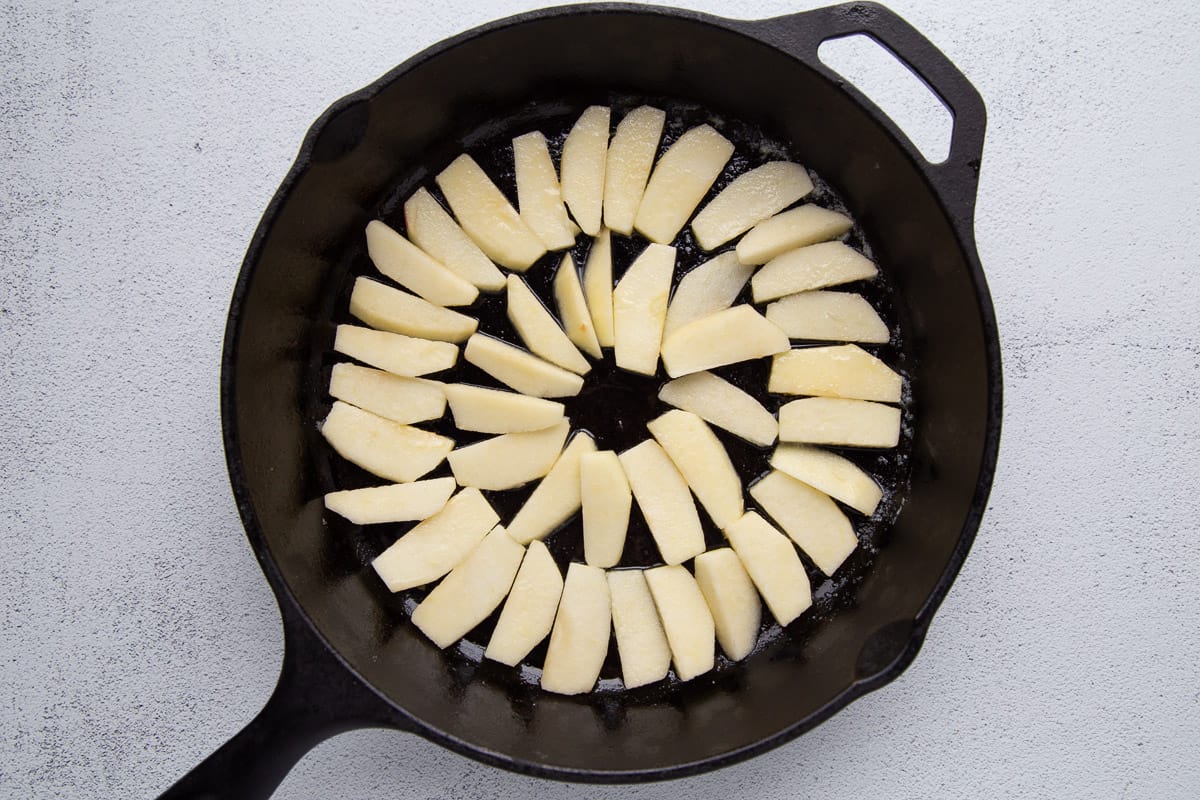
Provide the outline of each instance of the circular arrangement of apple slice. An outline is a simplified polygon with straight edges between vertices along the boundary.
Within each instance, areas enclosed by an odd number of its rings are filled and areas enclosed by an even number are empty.
[[[376,220],[365,228],[369,257],[389,283],[360,276],[350,297],[350,314],[367,326],[339,325],[333,347],[353,361],[335,364],[329,387],[334,403],[320,430],[339,455],[391,484],[327,494],[326,508],[358,524],[418,522],[372,562],[379,576],[393,593],[438,582],[412,613],[412,622],[439,647],[451,646],[501,607],[485,656],[515,666],[549,635],[541,686],[566,695],[594,688],[614,633],[626,688],[663,680],[671,669],[684,681],[713,669],[717,643],[730,660],[748,656],[759,635],[762,603],[785,626],[812,605],[810,583],[796,546],[825,574],[832,575],[859,543],[841,503],[870,517],[883,495],[875,480],[851,461],[819,445],[891,448],[899,441],[902,376],[855,343],[887,343],[890,332],[870,303],[858,294],[825,289],[877,275],[873,262],[839,240],[853,225],[845,215],[801,201],[814,187],[805,168],[777,160],[740,173],[693,217],[734,154],[734,145],[710,125],[692,127],[658,156],[666,114],[646,105],[627,113],[611,133],[610,109],[594,105],[583,113],[566,138],[557,170],[545,136],[535,131],[512,140],[519,212],[470,155],[459,156],[435,178],[449,211],[424,187],[404,203],[405,235]],[[612,348],[617,368],[649,376],[667,372],[658,397],[672,408],[647,424],[647,439],[621,453],[599,448],[589,431],[573,429],[562,399],[577,395],[604,348]],[[773,415],[750,395],[708,370],[770,356],[769,392],[799,396]],[[773,452],[770,472],[747,488],[760,513],[746,510],[743,481],[711,425]],[[581,274],[567,253],[552,278],[557,317],[521,277],[549,251],[572,248],[581,233],[594,238]],[[448,307],[471,305],[481,292],[506,292],[506,312],[524,347],[488,335],[473,317]],[[647,569],[617,569],[635,499],[665,564]],[[585,563],[571,563],[564,577],[542,540],[581,513]],[[735,247],[685,271],[681,280],[674,241],[689,219],[699,248],[709,252],[740,238]],[[428,379],[456,364],[460,356],[512,391]],[[513,519],[502,521],[482,492],[507,490],[540,481]],[[611,236],[636,233],[649,242],[615,283]],[[415,425],[443,417],[448,404],[456,429],[494,435],[467,446]],[[696,500],[724,534],[729,546],[707,551]],[[447,460],[453,477],[421,479]],[[748,281],[757,305],[736,303]]]

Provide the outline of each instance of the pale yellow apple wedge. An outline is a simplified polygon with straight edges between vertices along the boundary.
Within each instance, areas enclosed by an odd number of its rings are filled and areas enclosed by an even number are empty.
[[[665,111],[649,106],[641,106],[626,114],[616,127],[609,146],[606,165],[604,199],[604,225],[626,236],[632,235],[635,220],[655,158],[665,122]]]
[[[849,519],[828,495],[778,470],[772,470],[769,474],[750,487],[750,494],[761,509],[775,521],[826,575],[832,575],[857,546],[858,542]]]
[[[632,494],[623,468],[615,452],[606,450],[583,454],[580,460],[580,479],[585,563],[599,567],[613,567],[620,561],[626,537],[632,502]]]
[[[443,389],[457,428],[463,430],[497,434],[536,431],[552,426],[563,419],[565,409],[562,403],[501,390],[463,384],[444,384]]]
[[[366,227],[366,237],[369,256],[379,272],[433,304],[440,306],[470,305],[479,294],[478,288],[445,267],[403,236],[379,220],[372,220]]]
[[[563,202],[558,178],[545,137],[539,130],[512,139],[519,212],[521,217],[549,250],[561,250],[573,246],[578,229],[570,219]]]
[[[441,307],[403,291],[364,277],[358,277],[355,282],[349,305],[350,314],[374,328],[417,338],[457,343],[466,339],[474,333],[478,326],[477,320],[473,317]]]
[[[725,533],[733,548],[775,619],[782,625],[787,625],[812,605],[811,586],[804,567],[791,541],[755,512],[747,512],[742,518],[726,529]]]
[[[530,351],[549,362],[577,374],[584,374],[591,370],[591,365],[575,346],[551,313],[520,276],[510,275],[508,279],[507,296],[507,316]]]
[[[750,395],[710,372],[698,372],[667,382],[659,392],[659,399],[677,408],[692,412],[711,424],[728,431],[754,444],[767,446],[777,441],[778,425],[775,417]]]
[[[876,448],[892,448],[898,446],[901,417],[899,408],[867,401],[822,397],[808,397],[789,402],[779,409],[780,441]]]
[[[902,377],[881,360],[853,344],[798,348],[776,355],[773,361],[767,389],[773,393],[847,398],[899,404],[902,393]]]
[[[696,509],[686,482],[664,450],[654,440],[647,440],[620,454],[619,458],[634,496],[666,564],[679,564],[705,551],[704,535]]]
[[[766,317],[793,339],[875,343],[887,343],[891,337],[888,328],[874,308],[860,294],[814,290],[791,295],[769,304],[766,309]]]
[[[363,525],[392,522],[415,521],[426,519],[442,509],[456,487],[454,478],[445,477],[398,484],[327,493],[324,498],[326,508],[356,524]]]
[[[700,247],[705,250],[711,250],[735,238],[810,193],[813,185],[806,169],[799,164],[775,160],[740,174],[698,213],[692,223],[692,230]]]
[[[882,498],[882,490],[872,477],[848,459],[818,447],[795,444],[781,444],[776,449],[770,461],[772,467],[842,502],[867,516],[872,516]]]
[[[447,456],[454,447],[454,440],[421,429],[398,423],[337,400],[321,425],[321,433],[336,452],[344,458],[371,473],[389,480],[400,483],[413,481],[437,467]]]
[[[824,242],[785,252],[766,263],[751,279],[752,294],[755,303],[761,303],[791,294],[875,277],[879,273],[876,265],[856,250],[840,242]]]
[[[347,363],[337,363],[332,368],[329,392],[332,397],[398,423],[408,424],[440,418],[445,412],[446,398],[441,384],[435,381],[397,376],[384,371]]]
[[[440,648],[445,648],[462,638],[491,614],[507,596],[526,549],[509,537],[502,526],[496,525],[462,562],[450,571],[446,576],[412,612],[411,622]]]
[[[561,694],[577,694],[590,691],[595,685],[608,650],[611,626],[611,599],[604,570],[573,562],[569,567],[554,623],[541,678],[541,686],[544,690]]]
[[[629,371],[647,375],[656,374],[676,255],[676,248],[660,244],[649,244],[629,267],[613,291],[613,304],[615,359],[617,366]]]
[[[358,326],[344,324],[337,326],[334,343],[335,351],[387,372],[404,377],[416,377],[449,369],[457,362],[459,349],[454,343],[424,339]]]
[[[658,681],[667,676],[671,661],[671,651],[642,569],[608,571],[607,576],[611,598],[613,628],[621,664],[622,678],[626,690]]]
[[[752,581],[739,558],[730,548],[724,547],[708,551],[696,557],[694,564],[696,581],[713,616],[718,643],[731,660],[741,660],[752,651],[757,640],[761,622],[761,601]]]
[[[673,409],[647,423],[647,428],[670,458],[702,505],[720,529],[740,518],[744,510],[742,484],[727,452],[709,426],[695,413]]]
[[[714,620],[696,580],[687,569],[679,565],[668,565],[645,570],[644,574],[665,632],[676,674],[681,681],[687,681],[712,669],[715,662],[715,625]]]
[[[522,544],[545,538],[580,509],[581,501],[580,460],[585,455],[596,450],[593,438],[585,431],[577,431],[558,457],[553,466],[531,494],[508,526],[509,535]]]
[[[373,560],[372,566],[391,591],[396,592],[426,584],[438,579],[462,562],[475,547],[498,523],[499,519],[492,507],[477,489],[466,488],[454,495],[438,513],[419,523]]]
[[[597,338],[591,314],[587,305],[576,267],[570,254],[566,254],[561,262],[555,275],[553,287],[555,299],[564,329],[571,342],[582,351],[596,359],[602,358],[601,346]]]
[[[562,450],[569,430],[569,423],[566,419],[540,431],[504,434],[453,450],[446,457],[455,478],[460,485],[495,491],[514,488],[546,475],[551,469]]]
[[[453,218],[426,189],[420,188],[405,202],[404,211],[406,228],[411,241],[448,269],[485,292],[495,292],[504,288],[505,276],[488,257],[462,229]]]
[[[601,347],[612,347],[614,343],[613,288],[613,277],[611,247],[611,232],[604,228],[593,241],[583,270],[583,291],[592,320],[597,340]]]
[[[755,269],[739,263],[735,254],[730,252],[721,254],[689,271],[678,283],[669,304],[664,328],[664,339],[688,323],[730,307]]]
[[[709,125],[701,125],[686,132],[668,148],[659,160],[649,179],[635,218],[635,229],[653,242],[664,244],[672,242],[716,180],[734,152],[733,144]]]
[[[560,167],[563,199],[580,228],[591,237],[600,232],[610,123],[610,108],[601,106],[592,106],[585,110],[572,128],[563,144]]]
[[[553,558],[543,543],[537,540],[530,542],[485,651],[484,656],[509,666],[515,666],[550,633],[563,589],[563,578]]]
[[[753,265],[763,264],[788,251],[837,238],[849,231],[853,223],[846,215],[811,204],[807,204],[776,215],[759,223],[737,243],[736,255],[742,263]]]
[[[490,259],[513,270],[524,271],[546,252],[545,245],[521,218],[505,196],[470,156],[465,154],[460,156],[436,177],[436,181],[461,227]]]
[[[464,352],[465,359],[507,386],[523,394],[543,398],[564,397],[577,395],[583,387],[583,380],[580,376],[549,363],[518,347],[482,334],[475,334],[468,339]]]
[[[661,348],[662,360],[668,375],[673,378],[725,365],[751,360],[786,351],[791,347],[788,337],[749,305],[740,304],[693,321],[681,327],[663,340]]]

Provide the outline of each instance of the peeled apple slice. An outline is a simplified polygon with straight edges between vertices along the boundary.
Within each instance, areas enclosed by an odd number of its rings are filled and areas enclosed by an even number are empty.
[[[611,235],[609,229],[603,229],[593,241],[585,264],[583,278],[583,289],[586,301],[594,326],[596,337],[601,347],[612,347],[614,343],[613,288],[611,245]]]
[[[521,217],[549,250],[561,250],[573,246],[578,229],[571,221],[563,202],[558,178],[545,137],[541,132],[535,131],[512,139],[519,211]]]
[[[505,287],[505,276],[463,230],[453,218],[425,188],[416,191],[404,205],[405,225],[412,242],[454,273],[486,292],[495,292]]]
[[[778,470],[773,471],[749,488],[750,494],[761,509],[775,521],[826,575],[832,575],[857,546],[858,542],[850,521],[833,500],[826,494]]]
[[[791,294],[876,277],[878,270],[874,263],[852,248],[840,242],[824,242],[786,252],[770,261],[755,274],[751,281],[754,303],[761,303]]]
[[[524,271],[546,252],[544,244],[522,219],[503,194],[470,156],[465,154],[460,156],[436,177],[436,181],[462,228],[493,261],[517,271]]]
[[[372,566],[393,593],[429,583],[438,579],[462,562],[479,542],[500,522],[493,508],[477,489],[468,488],[460,491],[450,499],[442,510],[412,528],[372,562]]]
[[[443,391],[454,418],[455,426],[462,430],[496,434],[535,431],[550,427],[564,418],[564,405],[558,402],[505,391],[463,384],[444,384]]]
[[[524,544],[534,540],[543,539],[579,510],[581,505],[580,482],[580,460],[584,455],[595,451],[595,442],[587,432],[578,431],[561,453],[550,470],[538,485],[512,520],[508,528],[509,535],[518,542]]]
[[[714,619],[717,640],[728,657],[733,660],[741,660],[752,651],[758,637],[761,620],[761,603],[757,592],[741,561],[731,548],[724,547],[705,552],[695,558],[695,578]]]
[[[577,694],[590,691],[595,685],[608,650],[611,621],[611,599],[604,570],[574,562],[569,567],[551,634],[540,685],[545,690],[561,694]]]
[[[428,301],[439,306],[469,305],[475,300],[479,293],[477,288],[445,267],[380,220],[372,220],[366,227],[366,237],[369,257],[381,273]]]
[[[411,622],[440,648],[445,648],[462,638],[485,619],[502,602],[509,591],[524,555],[524,548],[509,537],[502,526],[496,525],[457,567],[453,569],[412,612]]]
[[[715,662],[715,623],[702,593],[695,579],[682,565],[668,565],[645,570],[645,577],[664,629],[677,675],[681,681],[687,681],[712,669]]]
[[[768,383],[768,391],[773,393],[835,397],[893,403],[900,403],[902,390],[902,377],[881,360],[852,344],[845,345],[799,348],[775,356]]]
[[[562,197],[580,228],[591,237],[600,232],[610,123],[610,108],[601,106],[592,106],[585,110],[572,128],[563,144],[561,166]]]
[[[701,125],[686,132],[668,148],[659,160],[648,182],[635,219],[635,229],[653,242],[664,244],[672,242],[726,165],[735,150],[733,144],[709,125]]]
[[[413,481],[437,467],[454,447],[454,440],[421,429],[394,422],[338,400],[334,402],[331,410],[321,426],[321,433],[339,455],[371,473],[398,483]]]
[[[450,342],[434,341],[352,325],[339,325],[336,330],[334,348],[338,352],[365,363],[399,376],[412,377],[443,371],[455,365],[458,357],[458,347]]]
[[[346,363],[338,363],[333,366],[329,388],[330,396],[374,414],[402,424],[408,424],[439,418],[444,414],[446,399],[441,384],[434,381],[396,376],[383,371]]]
[[[615,346],[615,360],[618,367],[629,371],[654,376],[657,368],[676,256],[676,248],[660,244],[650,244],[629,267],[613,291]]]
[[[642,569],[608,571],[607,576],[611,597],[613,626],[622,670],[622,680],[627,690],[666,678],[670,667],[671,651]]]
[[[508,279],[507,306],[507,316],[530,351],[549,362],[577,374],[584,374],[591,370],[590,364],[574,345],[558,323],[521,277],[511,274]]]
[[[665,122],[665,111],[648,106],[641,106],[628,113],[616,127],[609,146],[606,167],[604,197],[604,225],[626,236],[632,235],[636,215],[653,165]]]
[[[561,452],[569,429],[569,422],[565,419],[553,426],[539,431],[504,434],[451,451],[446,458],[459,485],[495,491],[514,488],[546,475]]]
[[[654,440],[646,440],[621,454],[619,458],[634,496],[666,564],[679,564],[706,550],[703,532],[698,515],[686,482],[664,450]]]
[[[356,524],[363,525],[391,522],[415,521],[425,519],[441,510],[456,487],[454,478],[445,477],[406,483],[334,492],[325,495],[325,507]]]
[[[529,544],[484,654],[488,658],[513,667],[527,656],[530,651],[550,633],[563,588],[563,578],[551,555],[543,543],[535,540]]]
[[[476,334],[468,339],[464,352],[464,358],[499,381],[523,394],[544,398],[574,396],[582,390],[583,378],[547,362],[519,348],[486,335]]]
[[[692,229],[698,243],[703,250],[711,250],[731,240],[810,193],[814,187],[805,168],[795,163],[776,160],[742,173],[720,192],[693,220]]]
[[[647,423],[647,428],[670,458],[693,492],[718,527],[723,528],[740,518],[744,510],[742,485],[728,453],[707,424],[695,413],[674,409]]]
[[[730,252],[721,254],[693,269],[682,278],[676,287],[668,308],[664,330],[664,338],[669,336],[685,324],[730,307],[754,271],[753,267],[744,266],[738,262],[736,255]]]
[[[807,204],[776,215],[757,224],[736,246],[736,255],[742,263],[756,265],[763,264],[780,255],[794,249],[834,239],[849,231],[853,221],[845,215],[814,204]]]
[[[662,360],[668,375],[674,377],[759,358],[785,351],[791,347],[788,337],[749,305],[742,304],[712,314],[684,325],[662,342]]]
[[[888,328],[874,308],[860,294],[826,291],[807,291],[785,297],[766,306],[766,317],[793,339],[822,340],[849,342],[886,343],[890,338]]]
[[[449,342],[461,342],[473,334],[479,325],[475,318],[430,303],[403,291],[360,276],[355,282],[349,305],[350,314],[374,328],[417,338]]]
[[[775,417],[750,395],[710,372],[698,372],[667,382],[659,392],[659,399],[668,404],[695,414],[711,424],[728,431],[752,443],[765,447],[775,442],[778,434],[778,425]]]
[[[804,567],[791,541],[754,512],[748,512],[724,532],[775,619],[782,625],[787,625],[812,605],[811,587]]]
[[[890,448],[897,446],[900,433],[900,410],[895,407],[867,401],[821,397],[808,397],[787,403],[779,409],[780,441],[863,447]]]
[[[566,253],[555,275],[553,287],[555,299],[564,328],[568,337],[575,346],[594,358],[599,359],[603,356],[574,262],[570,255]]]
[[[580,461],[580,478],[585,562],[593,566],[612,567],[620,561],[626,537],[632,502],[632,494],[623,467],[615,452],[607,450],[582,454]]]
[[[882,497],[882,490],[871,477],[851,461],[821,448],[796,444],[781,444],[776,449],[770,461],[772,467],[842,502],[867,516],[872,516]]]

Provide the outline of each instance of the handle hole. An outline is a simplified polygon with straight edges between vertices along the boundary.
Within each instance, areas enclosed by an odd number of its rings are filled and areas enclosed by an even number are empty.
[[[934,164],[943,163],[949,156],[954,121],[952,113],[936,93],[890,50],[868,35],[854,34],[821,42],[817,54],[824,64],[844,77],[879,106],[908,137],[928,162]]]

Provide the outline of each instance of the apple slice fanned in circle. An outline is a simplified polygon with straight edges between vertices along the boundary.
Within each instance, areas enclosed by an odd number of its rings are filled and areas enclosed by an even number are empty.
[[[773,519],[826,575],[832,575],[858,545],[857,538],[849,519],[828,495],[778,470],[774,470],[750,487],[750,494],[765,513]]]
[[[403,291],[364,277],[358,277],[351,294],[349,309],[351,314],[373,328],[416,338],[458,343],[470,337],[478,328],[478,321],[473,317],[441,307]]]
[[[334,450],[346,460],[379,477],[400,483],[413,481],[437,467],[454,448],[454,440],[412,426],[400,424],[337,399],[320,427],[321,433]]]
[[[643,571],[642,569],[610,570],[607,575],[611,598],[613,627],[621,665],[623,684],[629,689],[655,682],[667,676],[671,661],[671,651]]]
[[[788,350],[775,356],[768,382],[768,391],[781,394],[806,395],[875,401],[886,403],[900,403],[904,379],[880,359],[853,344],[834,346],[806,347]]]
[[[456,487],[454,478],[446,477],[390,485],[332,492],[325,495],[325,507],[356,524],[365,525],[392,522],[417,521],[428,518],[443,508]]]
[[[403,236],[379,220],[372,220],[366,227],[366,237],[369,257],[379,272],[428,301],[439,306],[469,305],[478,297],[479,289],[439,263]]]
[[[563,144],[560,167],[563,199],[580,228],[590,236],[598,235],[601,225],[610,122],[610,109],[602,106],[592,106],[585,110],[572,128]]]
[[[494,292],[504,288],[505,276],[487,256],[462,229],[449,213],[438,202],[427,189],[420,188],[404,204],[405,225],[411,241],[448,269],[478,287],[481,291]]]
[[[717,640],[729,658],[736,661],[746,657],[753,649],[758,637],[761,621],[761,601],[752,581],[739,558],[731,548],[721,547],[701,554],[695,558],[695,577],[714,619]]]
[[[814,187],[805,167],[790,162],[774,161],[750,170],[738,176],[698,213],[692,223],[692,230],[700,247],[707,252],[735,238],[810,193]]]
[[[545,137],[541,132],[535,131],[512,139],[519,210],[520,216],[549,250],[560,250],[572,247],[579,230],[570,219],[562,199],[560,185]]]
[[[576,347],[596,359],[600,359],[603,355],[575,264],[570,254],[566,254],[561,262],[555,275],[553,287],[556,304],[567,336]]]
[[[580,482],[585,562],[593,566],[612,567],[620,561],[626,539],[632,502],[632,493],[624,470],[615,452],[607,450],[583,454],[580,463]]]
[[[791,294],[862,280],[874,278],[878,273],[876,265],[856,250],[840,242],[825,242],[804,247],[784,253],[774,258],[761,268],[751,279],[752,294],[755,303],[761,303]]]
[[[620,454],[619,458],[634,496],[666,564],[679,564],[705,551],[703,530],[690,492],[683,477],[659,444],[651,438]]]
[[[877,311],[859,294],[831,291],[813,290],[790,295],[769,304],[766,308],[766,317],[793,339],[847,342],[886,343],[890,338],[889,330]]]
[[[683,276],[675,288],[669,304],[663,334],[665,338],[688,323],[730,307],[754,271],[754,267],[741,265],[734,253],[723,253],[696,267]]]
[[[812,605],[810,581],[803,565],[791,541],[754,512],[747,512],[742,518],[727,528],[725,533],[733,548],[776,620],[786,626]]]
[[[710,423],[759,446],[768,446],[776,441],[778,434],[778,425],[775,417],[750,395],[710,372],[698,372],[667,382],[659,392],[659,399],[668,404],[693,413]]]
[[[563,419],[565,409],[562,403],[507,391],[464,384],[445,384],[442,389],[454,419],[455,426],[461,430],[497,434],[536,431],[555,425]]]
[[[418,338],[359,326],[342,324],[337,326],[333,350],[369,365],[396,375],[406,377],[416,377],[445,370],[454,366],[458,358],[458,347],[449,342]]]
[[[776,449],[770,461],[772,467],[842,502],[867,516],[872,516],[882,498],[882,490],[872,477],[848,459],[818,447],[795,444],[780,444]]]
[[[524,271],[546,252],[546,246],[521,218],[505,196],[470,156],[464,154],[447,166],[435,179],[462,228],[493,261],[516,271]]]
[[[509,535],[518,542],[524,544],[536,539],[543,539],[579,510],[581,505],[581,491],[580,468],[581,458],[595,451],[595,442],[587,432],[579,431],[572,438],[570,442],[512,520],[508,528]]]
[[[702,505],[720,529],[740,518],[743,512],[743,487],[728,453],[707,424],[695,413],[674,409],[647,423],[647,428],[670,458]]]
[[[453,450],[446,457],[456,480],[460,485],[495,491],[511,489],[542,477],[548,473],[561,453],[569,430],[569,421],[565,420],[540,431],[504,434]]]
[[[402,377],[380,370],[347,363],[337,363],[332,368],[329,392],[332,397],[377,415],[402,424],[408,424],[437,419],[443,416],[447,403],[442,384],[427,379]]]
[[[656,606],[669,646],[676,673],[681,681],[687,681],[712,669],[715,663],[715,623],[701,590],[692,574],[680,565],[668,565],[646,570],[645,577]]]
[[[536,540],[529,543],[513,584],[484,653],[485,657],[510,666],[515,666],[550,633],[563,589],[564,581],[553,558],[543,543]]]
[[[614,343],[613,280],[611,242],[611,232],[604,228],[593,241],[586,260],[583,273],[583,289],[588,309],[591,315],[597,340],[601,347],[612,347]]]
[[[585,374],[591,369],[591,365],[575,346],[554,317],[521,277],[510,274],[507,289],[507,316],[530,351],[549,362],[577,374]]]
[[[812,204],[807,204],[774,216],[759,223],[739,241],[735,251],[742,264],[760,265],[788,251],[837,238],[850,230],[853,224],[851,219],[843,214]]]
[[[635,229],[651,241],[661,244],[667,244],[673,241],[722,171],[734,152],[734,145],[709,125],[701,125],[686,132],[673,143],[660,158],[649,179],[635,218]]]
[[[520,393],[542,398],[568,397],[580,393],[584,382],[580,376],[550,363],[520,348],[483,334],[475,334],[470,337],[464,350],[464,359],[482,370],[497,380]]]
[[[741,304],[693,321],[681,327],[662,342],[662,361],[669,376],[676,377],[784,352],[790,348],[790,340],[781,330],[748,305]]]
[[[611,598],[604,570],[579,563],[572,563],[569,567],[554,623],[541,679],[541,686],[544,690],[562,694],[577,694],[590,691],[598,679],[609,645],[611,621]]]
[[[641,106],[628,113],[616,127],[609,146],[606,165],[603,214],[606,227],[626,236],[632,235],[635,220],[653,165],[665,123],[665,111],[649,106]]]
[[[646,375],[654,375],[657,368],[676,256],[676,248],[658,244],[649,244],[629,267],[613,291],[613,303],[616,365],[622,369]]]
[[[808,397],[789,402],[779,409],[780,441],[871,448],[895,448],[899,442],[901,419],[900,408],[868,401],[825,397]]]

